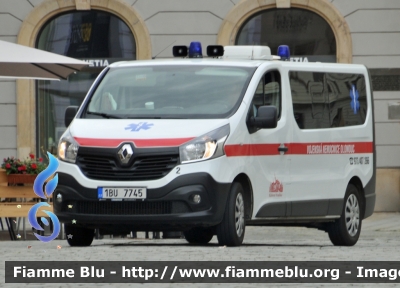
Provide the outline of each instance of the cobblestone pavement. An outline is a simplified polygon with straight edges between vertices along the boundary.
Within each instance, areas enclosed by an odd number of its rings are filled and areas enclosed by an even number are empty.
[[[22,261],[32,261],[36,260],[47,261],[80,261],[84,260],[93,261],[114,261],[118,260],[135,261],[166,261],[170,260],[179,261],[253,261],[400,261],[400,213],[376,213],[364,221],[360,238],[357,244],[352,247],[336,247],[332,245],[326,233],[313,229],[290,227],[246,227],[246,233],[244,244],[239,247],[220,247],[215,236],[208,246],[196,246],[188,245],[184,239],[143,239],[144,233],[139,233],[137,239],[123,238],[115,239],[105,238],[101,240],[94,240],[91,247],[69,247],[66,240],[55,240],[46,244],[36,240],[22,241],[0,241],[0,286],[11,287],[20,287],[24,284],[5,284],[4,273],[5,261],[17,260]],[[25,284],[29,287],[97,287],[101,286],[126,287],[168,287],[266,287],[294,286],[290,284],[257,285],[253,284],[149,284]],[[365,284],[303,284],[302,287],[320,287],[325,286],[343,287],[350,286],[365,287]],[[392,287],[397,285],[391,283],[381,285]],[[378,286],[370,283],[369,287]],[[57,245],[61,245],[61,249],[57,249]]]

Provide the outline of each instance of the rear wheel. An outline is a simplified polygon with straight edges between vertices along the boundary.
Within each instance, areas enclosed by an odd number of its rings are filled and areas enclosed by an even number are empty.
[[[65,231],[67,238],[67,242],[68,242],[70,246],[90,246],[93,240],[94,236],[94,229],[90,229],[73,225],[69,224],[65,224]]]
[[[224,215],[222,222],[217,226],[217,231],[218,241],[220,245],[234,246],[238,246],[242,244],[244,238],[245,230],[245,213],[244,192],[243,188],[241,184],[235,182],[232,186],[229,196]]]
[[[332,243],[336,246],[352,246],[356,244],[359,238],[361,230],[362,218],[361,220],[362,214],[361,197],[360,193],[355,185],[349,184],[347,188],[344,200],[344,205],[341,217],[334,222],[328,229],[329,237]]]
[[[206,244],[210,242],[214,235],[213,229],[211,228],[194,228],[192,229],[184,232],[185,239],[190,243],[193,244]]]

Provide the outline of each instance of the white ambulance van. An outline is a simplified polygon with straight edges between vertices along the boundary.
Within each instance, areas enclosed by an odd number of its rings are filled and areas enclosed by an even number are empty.
[[[58,173],[59,183],[54,195],[54,212],[64,224],[69,244],[73,246],[88,246],[93,242],[95,228],[101,234],[128,234],[132,231],[182,231],[189,243],[207,244],[216,234],[220,245],[237,246],[243,242],[246,226],[282,225],[311,227],[326,231],[333,245],[352,246],[358,241],[363,220],[373,213],[375,202],[375,154],[372,91],[367,68],[361,65],[290,62],[287,47],[280,47],[278,56],[273,56],[267,46],[208,46],[207,51],[209,57],[202,57],[200,43],[191,43],[190,47],[176,46],[172,52],[180,58],[115,63],[104,69],[92,86],[80,107],[68,107],[65,117],[67,129],[60,140],[58,149],[59,167]]]

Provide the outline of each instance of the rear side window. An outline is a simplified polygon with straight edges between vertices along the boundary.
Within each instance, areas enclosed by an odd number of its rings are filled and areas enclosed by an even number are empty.
[[[300,129],[320,129],[351,126],[364,124],[366,118],[367,108],[365,77],[361,74],[349,74],[310,72],[291,71],[289,73],[294,115],[296,121]]]

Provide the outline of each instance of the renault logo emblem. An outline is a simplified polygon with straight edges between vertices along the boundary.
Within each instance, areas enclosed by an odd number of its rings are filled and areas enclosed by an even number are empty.
[[[133,154],[133,150],[130,144],[124,144],[118,152],[117,154],[118,154],[120,160],[123,164],[127,164],[132,156]]]

